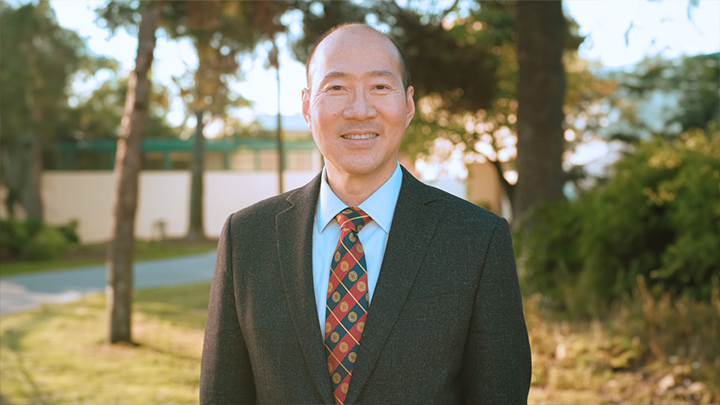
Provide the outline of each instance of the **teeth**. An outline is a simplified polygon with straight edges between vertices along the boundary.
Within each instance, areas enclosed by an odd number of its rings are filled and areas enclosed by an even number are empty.
[[[351,135],[343,135],[343,138],[348,139],[357,140],[361,140],[373,138],[377,136],[377,134],[371,133],[371,134]]]

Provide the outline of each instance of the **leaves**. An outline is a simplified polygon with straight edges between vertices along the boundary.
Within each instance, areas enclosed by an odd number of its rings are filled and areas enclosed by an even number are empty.
[[[614,177],[574,201],[545,206],[535,214],[535,227],[530,229],[518,251],[525,281],[529,288],[547,293],[576,313],[591,314],[602,310],[609,302],[630,292],[639,274],[650,283],[678,293],[686,292],[706,301],[711,295],[711,278],[720,265],[720,188],[720,132],[709,134],[694,129],[671,141],[660,138],[638,144],[636,150],[617,164]]]
[[[53,12],[45,2],[37,5],[28,4],[15,9],[4,3],[1,6],[2,20],[0,38],[3,56],[0,60],[0,86],[4,92],[0,104],[0,130],[6,143],[15,143],[23,133],[32,132],[38,134],[45,143],[54,137],[54,128],[67,109],[68,89],[69,81],[82,64],[84,59],[89,59],[84,43],[76,33],[59,27]]]
[[[193,72],[188,72],[187,77],[177,78],[176,83],[180,89],[180,94],[186,106],[188,116],[195,115],[195,111],[209,111],[214,115],[224,115],[229,108],[248,105],[247,100],[229,90],[229,85],[236,77],[241,75],[238,60],[239,55],[253,51],[258,43],[272,39],[276,34],[286,30],[279,19],[288,7],[288,3],[281,1],[233,1],[208,0],[204,1],[171,1],[163,4],[159,26],[172,38],[191,38],[196,50],[198,59],[198,68]],[[137,13],[138,2],[129,0],[111,0],[103,7],[98,9],[98,19],[104,22],[111,32],[120,27],[132,30],[138,22]]]

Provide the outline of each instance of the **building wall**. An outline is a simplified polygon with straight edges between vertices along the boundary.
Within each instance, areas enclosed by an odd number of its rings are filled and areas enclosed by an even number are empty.
[[[467,164],[468,175],[466,181],[467,188],[465,197],[468,201],[486,208],[498,215],[502,216],[511,221],[511,205],[500,183],[497,170],[493,164],[489,162],[477,163]]]
[[[114,182],[114,176],[112,171],[91,171],[55,172],[45,171],[42,177],[42,193],[45,222],[54,225],[66,224],[72,220],[78,220],[78,233],[83,243],[89,243],[108,240],[110,232]]]
[[[42,190],[46,222],[55,225],[66,224],[72,220],[78,220],[78,232],[82,243],[93,243],[109,241],[115,180],[113,171],[45,171],[42,178]],[[190,175],[189,171],[173,171],[141,171],[138,207],[136,218],[136,237],[148,240],[157,240],[163,238],[182,238],[186,236],[189,221]],[[204,210],[203,217],[206,236],[217,238],[228,215],[266,198],[276,195],[278,191],[277,172],[272,170],[247,171],[206,170],[204,177]],[[496,213],[509,219],[510,207],[499,183],[495,169],[491,164],[468,165],[468,176],[467,180],[439,181],[431,184],[475,203],[486,206]],[[284,172],[284,190],[290,190],[308,183],[321,170],[319,158],[311,170],[288,170]],[[8,218],[4,206],[0,203],[0,218]],[[19,219],[25,218],[20,206],[15,213]],[[0,189],[0,198],[5,198],[5,190]]]
[[[114,183],[114,176],[112,171],[72,172],[51,171],[43,174],[43,194],[46,222],[50,224],[65,224],[74,219],[79,221],[78,232],[82,243],[94,243],[108,241],[110,237]],[[140,175],[140,185],[136,226],[136,238],[155,240],[162,238],[181,238],[186,235],[189,219],[190,173],[183,171],[143,171]],[[272,171],[237,172],[233,171],[205,171],[204,210],[203,216],[206,236],[217,238],[228,215],[261,200],[277,194],[277,173]],[[303,185],[313,178],[318,171],[286,171],[283,177],[286,191]]]

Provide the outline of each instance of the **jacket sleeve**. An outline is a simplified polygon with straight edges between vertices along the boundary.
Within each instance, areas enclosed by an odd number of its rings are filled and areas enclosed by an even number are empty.
[[[218,243],[217,256],[210,296],[202,356],[200,383],[200,404],[235,404],[252,403],[256,402],[254,381],[248,353],[240,325],[237,310],[237,304],[235,295],[231,236],[231,215],[225,223]]]
[[[532,367],[531,362],[531,354],[512,246],[512,241],[506,220],[501,219],[495,226],[488,250],[482,266],[464,353],[462,377],[466,404],[526,404],[529,391]]]

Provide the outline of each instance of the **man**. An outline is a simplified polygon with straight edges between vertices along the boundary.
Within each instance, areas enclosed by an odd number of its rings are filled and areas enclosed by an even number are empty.
[[[404,55],[386,36],[363,24],[350,24],[331,30],[318,44],[308,60],[308,88],[303,91],[301,110],[327,163],[322,174],[303,187],[253,205],[230,216],[221,235],[204,342],[200,391],[201,404],[270,403],[523,403],[527,400],[531,371],[530,351],[507,222],[483,209],[417,181],[397,163],[398,152],[404,131],[416,112]]]

